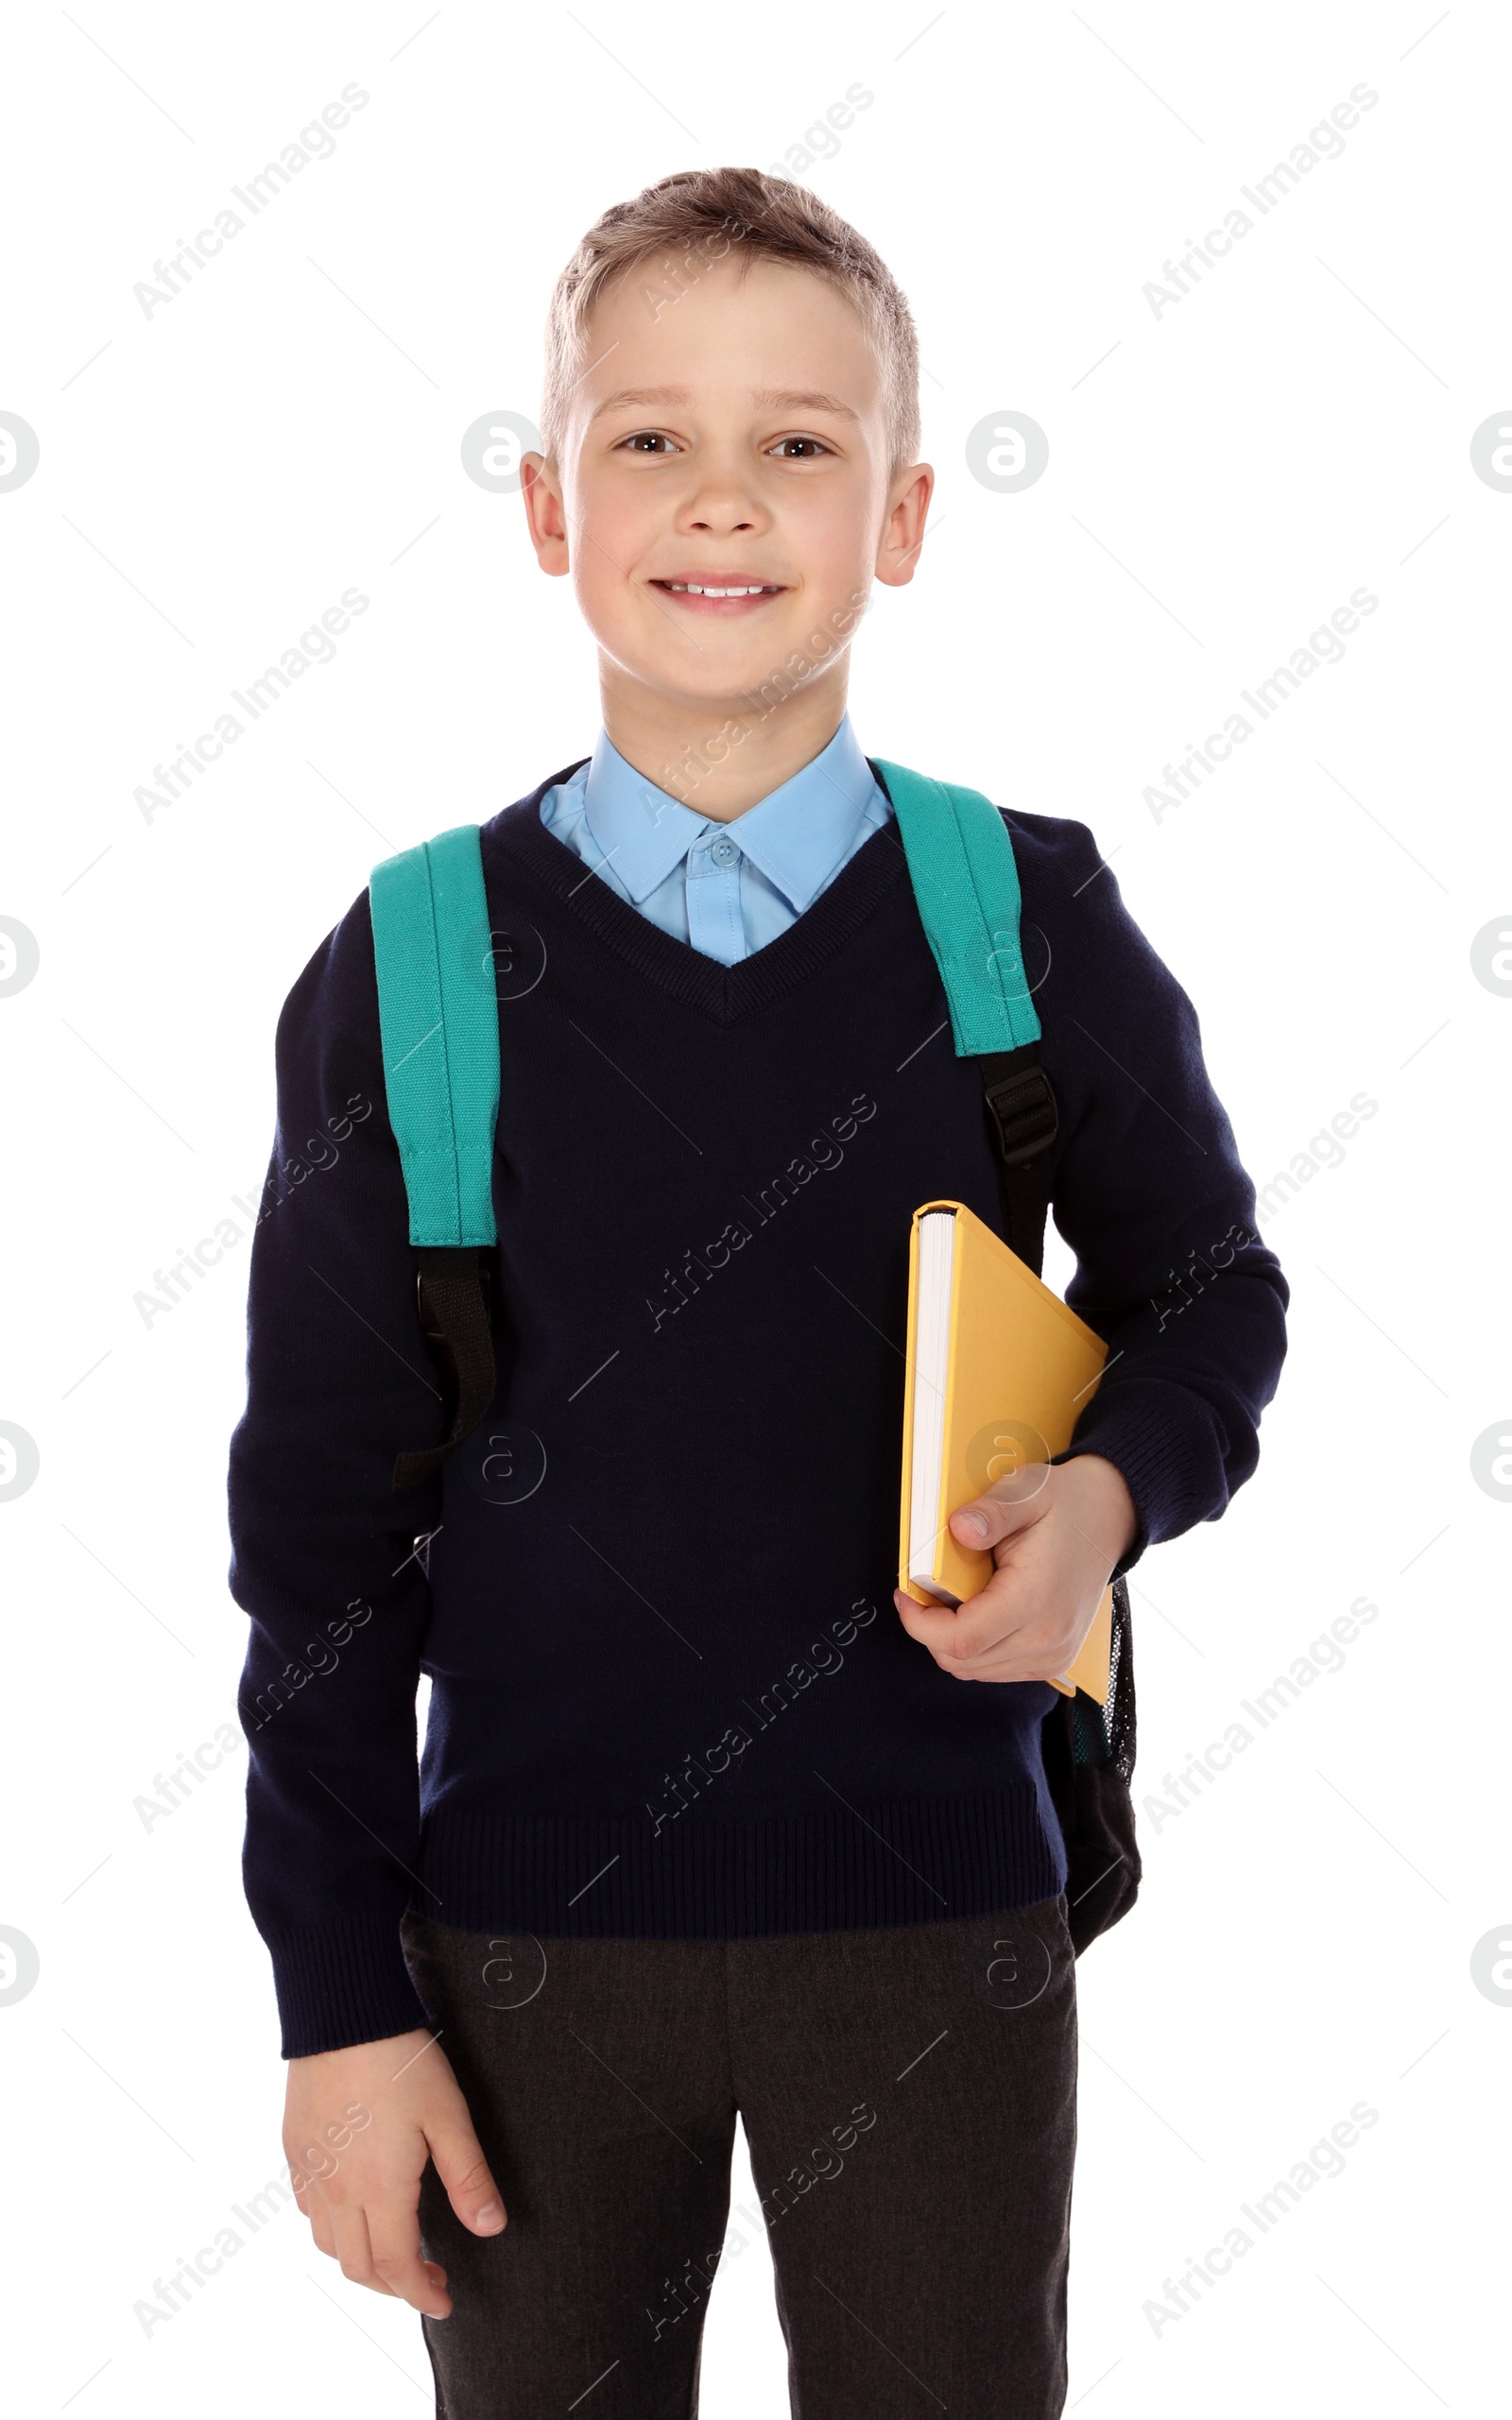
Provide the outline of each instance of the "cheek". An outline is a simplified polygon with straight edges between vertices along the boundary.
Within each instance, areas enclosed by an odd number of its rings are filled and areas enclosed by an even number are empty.
[[[871,479],[848,468],[790,496],[788,517],[794,529],[800,532],[816,569],[829,572],[836,587],[848,583],[853,570],[869,557],[872,527],[881,510],[881,501],[870,494]]]
[[[565,494],[569,532],[569,555],[575,590],[585,609],[602,606],[612,611],[616,598],[623,604],[632,584],[626,574],[633,574],[654,540],[659,522],[652,498],[634,481],[600,476],[582,479]]]
[[[859,475],[836,479],[794,499],[780,522],[803,570],[807,595],[797,602],[806,634],[815,627],[844,638],[853,634],[858,619],[856,597],[865,595],[874,575],[876,547],[885,496],[871,494],[872,480]]]

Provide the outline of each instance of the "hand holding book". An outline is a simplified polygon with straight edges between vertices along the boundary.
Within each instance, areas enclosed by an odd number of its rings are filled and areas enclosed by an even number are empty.
[[[1062,1464],[1027,1466],[954,1511],[948,1524],[963,1549],[990,1551],[994,1567],[984,1588],[955,1607],[923,1605],[901,1586],[893,1593],[904,1628],[929,1650],[941,1669],[961,1679],[1006,1682],[1050,1679],[1066,1673],[1094,1625],[1111,1571],[1138,1533],[1139,1515],[1121,1471],[1102,1456],[1087,1452]]]
[[[989,1652],[991,1669],[971,1669],[968,1677],[1046,1680],[1066,1695],[1079,1688],[1107,1704],[1113,1606],[1108,1576],[1137,1534],[1139,1516],[1122,1475],[1107,1458],[1088,1453],[1057,1465],[1103,1374],[1108,1347],[982,1220],[962,1203],[936,1199],[916,1210],[911,1236],[897,1603],[911,1632],[931,1645],[971,1640],[936,1658],[954,1671]],[[970,1628],[957,1633],[953,1618],[971,1603],[979,1608]],[[1009,1648],[1006,1640],[1028,1623],[1034,1638]],[[1030,1646],[1040,1655],[1037,1670],[1022,1668]],[[924,1625],[915,1628],[912,1608],[926,1607]],[[1068,1637],[1073,1641],[1062,1662],[1052,1658]],[[1017,1585],[1002,1583],[1005,1569],[1021,1575]]]

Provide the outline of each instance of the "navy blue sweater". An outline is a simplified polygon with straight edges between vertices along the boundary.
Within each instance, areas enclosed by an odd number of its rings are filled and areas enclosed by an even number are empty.
[[[490,1417],[433,1482],[395,1493],[394,1455],[440,1439],[443,1409],[418,1315],[403,1175],[386,1107],[367,893],[321,944],[286,1000],[277,1033],[278,1127],[250,1268],[248,1406],[231,1444],[232,1591],[252,1618],[240,1705],[250,1751],[245,1886],[274,1963],[288,2056],[385,2035],[424,2021],[399,1936],[405,1907],[474,1931],[715,1938],[919,1922],[1007,1910],[1057,1893],[1066,1866],[1039,1750],[1049,1685],[956,1681],[904,1632],[894,1610],[909,1221],[921,1199],[953,1196],[1001,1228],[997,1176],[976,1064],[957,1056],[895,825],[877,831],[787,934],[729,969],[650,925],[540,824],[541,787],[482,828],[500,990],[502,1095],[492,1186],[499,1230],[498,1389]],[[1078,1262],[1067,1298],[1111,1349],[1069,1451],[1096,1450],[1123,1470],[1141,1519],[1124,1570],[1153,1542],[1216,1517],[1258,1461],[1257,1425],[1282,1363],[1287,1281],[1254,1228],[1254,1192],[1204,1068],[1193,1004],[1137,929],[1084,824],[1014,812],[1026,955],[1061,1119],[1052,1169],[1053,1216]],[[419,1673],[433,1680],[422,1763],[416,1769]]]

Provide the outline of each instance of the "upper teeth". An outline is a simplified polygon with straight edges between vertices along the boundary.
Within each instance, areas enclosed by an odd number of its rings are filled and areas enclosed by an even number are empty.
[[[765,592],[776,592],[770,586],[729,587],[716,588],[691,582],[683,583],[670,581],[665,583],[673,592],[685,592],[704,594],[711,597],[739,597]]]

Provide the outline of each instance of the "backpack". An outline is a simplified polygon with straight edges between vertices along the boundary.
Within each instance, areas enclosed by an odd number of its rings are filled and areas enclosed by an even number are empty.
[[[392,1485],[400,1490],[430,1478],[488,1414],[496,1391],[491,1291],[498,1241],[490,1184],[501,1077],[495,950],[484,884],[479,826],[464,824],[375,866],[369,886],[387,1109],[403,1163],[422,1327],[446,1385],[451,1427],[442,1444],[397,1455]],[[1043,1162],[1058,1129],[1056,1095],[1037,1055],[1041,1029],[1023,970],[1020,939],[1021,888],[1006,818],[982,795],[873,759],[895,811],[918,908],[947,997],[956,1056],[977,1058],[999,1165],[1005,1240],[1038,1277],[1049,1198]],[[1133,1904],[1142,1874],[1130,1786],[1137,1739],[1128,1588],[1122,1575],[1112,1585],[1111,1682],[1107,1708],[1079,1688],[1044,1716],[1041,1740],[1047,1781],[1067,1849],[1069,1930],[1077,1954]]]

